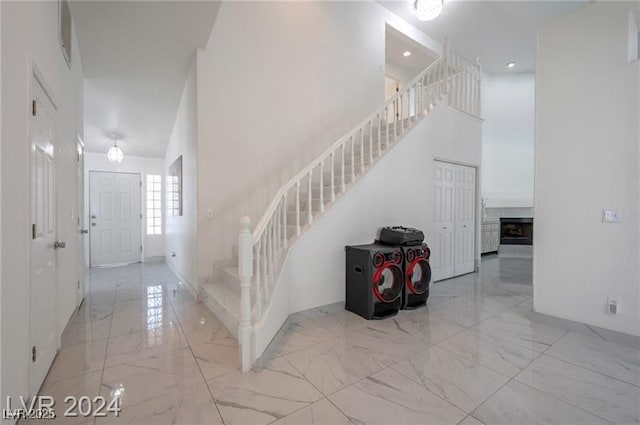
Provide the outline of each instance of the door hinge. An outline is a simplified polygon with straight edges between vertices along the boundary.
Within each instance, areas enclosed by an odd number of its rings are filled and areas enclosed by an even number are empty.
[[[37,356],[36,346],[33,346],[32,349],[32,362],[36,362]]]
[[[37,107],[36,104],[37,106],[36,100],[32,100],[32,115],[35,116],[36,116]]]
[[[77,284],[77,289],[80,289],[80,282],[78,279]]]
[[[36,224],[32,224],[32,239],[36,239]]]
[[[141,220],[143,218],[143,214],[141,212],[140,217]]]
[[[144,251],[143,250],[142,244],[140,247],[140,252]]]

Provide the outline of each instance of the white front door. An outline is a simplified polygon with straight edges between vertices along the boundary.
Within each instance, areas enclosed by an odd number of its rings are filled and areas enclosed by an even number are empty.
[[[455,172],[454,165],[435,160],[434,165],[435,169],[434,224],[434,239],[430,241],[432,254],[430,262],[432,269],[434,281],[445,279],[454,276],[454,194]]]
[[[91,171],[89,185],[90,199],[89,210],[90,230],[91,266],[114,265],[141,261],[141,176],[138,174]]]
[[[31,126],[31,162],[30,166],[31,180],[31,240],[29,325],[31,348],[30,352],[31,362],[29,385],[30,395],[36,395],[55,356],[58,346],[58,340],[56,336],[57,314],[56,265],[56,219],[55,215],[56,203],[54,161],[55,143],[56,109],[37,79],[33,78],[32,84],[33,98]]]
[[[454,203],[455,207],[455,250],[454,275],[459,275],[473,272],[475,263],[474,259],[475,249],[475,202],[476,168],[459,165],[455,165],[455,199]]]
[[[77,289],[76,302],[76,306],[79,306],[84,298],[85,262],[84,254],[85,252],[85,241],[87,230],[85,229],[84,198],[84,144],[79,140],[77,144],[76,195],[76,209],[77,231],[76,235],[77,241],[77,252],[79,257],[76,260]]]

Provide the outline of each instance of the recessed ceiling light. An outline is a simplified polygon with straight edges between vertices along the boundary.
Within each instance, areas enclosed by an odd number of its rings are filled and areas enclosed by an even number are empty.
[[[404,57],[407,57],[411,55],[411,51],[405,51],[403,54]]]
[[[516,63],[512,61],[512,62],[507,63],[507,67],[510,68],[514,68],[516,64]]]

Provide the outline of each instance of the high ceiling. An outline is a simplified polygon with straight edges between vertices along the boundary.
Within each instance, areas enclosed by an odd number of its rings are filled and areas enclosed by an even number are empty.
[[[455,49],[469,58],[480,58],[484,70],[491,74],[509,72],[529,72],[535,70],[535,56],[537,29],[544,24],[564,15],[568,14],[588,4],[589,0],[566,1],[562,0],[554,1],[521,1],[445,0],[442,14],[431,22],[420,22],[415,16],[415,0],[377,0],[385,7],[397,15],[418,28],[428,35],[442,41],[446,37]],[[517,63],[513,69],[507,69],[506,64],[512,61]]]
[[[205,48],[221,2],[212,1],[110,1],[91,0],[71,2],[85,78],[85,142],[88,151],[106,152],[112,135],[118,135],[125,155],[163,157],[168,143],[187,74],[196,48]],[[497,1],[445,0],[443,14],[432,22],[420,22],[415,17],[414,0],[380,1],[383,6],[434,38],[442,40],[447,36],[454,47],[468,58],[480,57],[486,72],[493,73],[531,71],[535,68],[535,47],[536,29],[544,23],[571,12],[585,5],[588,0],[570,1]],[[413,62],[420,70],[428,56],[417,46],[413,46],[411,58],[399,57],[391,61],[410,67]],[[399,54],[405,47],[401,42],[388,47],[387,57]],[[506,65],[510,60],[518,63],[513,70],[507,70]]]
[[[119,143],[126,155],[157,157],[163,157],[170,137],[187,75],[196,48],[205,48],[219,8],[220,2],[204,1],[72,1],[72,8],[85,78],[85,143],[88,151],[106,152],[110,143],[109,138],[114,133],[122,139]]]

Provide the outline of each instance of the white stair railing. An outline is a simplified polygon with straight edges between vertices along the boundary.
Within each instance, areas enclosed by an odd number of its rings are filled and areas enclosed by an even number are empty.
[[[451,106],[473,115],[480,115],[480,83],[481,71],[478,63],[466,59],[450,50],[445,40],[443,54],[390,99],[380,108],[339,140],[281,187],[253,231],[250,233],[250,218],[242,217],[239,241],[239,270],[241,281],[241,294],[239,339],[243,372],[249,370],[254,360],[251,351],[251,331],[262,319],[279,276],[281,266],[291,241],[298,237],[334,203],[410,129],[435,107],[438,101],[448,94]]]
[[[450,88],[449,105],[457,109],[477,117],[481,117],[481,85],[482,69],[479,60],[471,61],[453,50],[449,49],[447,53],[447,59],[450,71]]]

